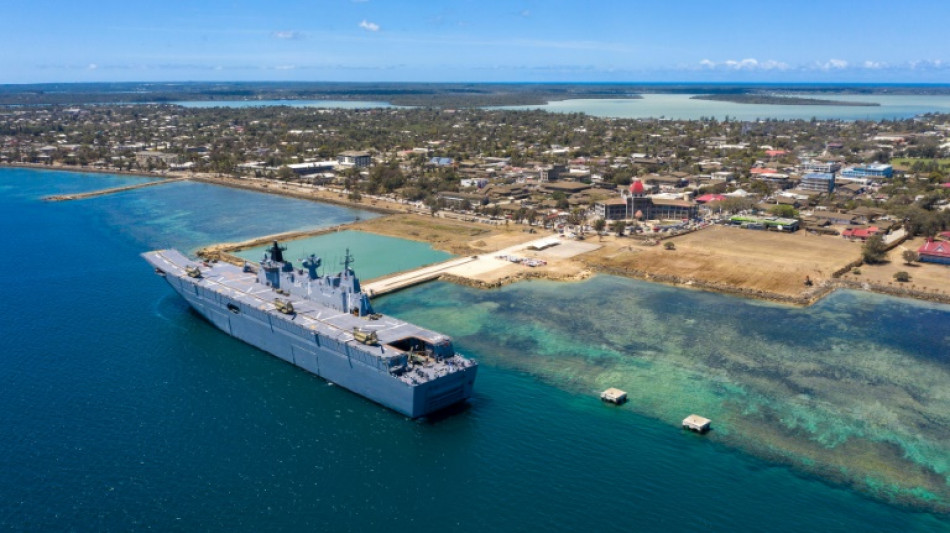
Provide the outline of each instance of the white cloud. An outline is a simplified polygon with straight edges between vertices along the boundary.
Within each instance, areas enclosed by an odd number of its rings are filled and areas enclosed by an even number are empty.
[[[876,70],[888,67],[886,63],[875,61],[867,60],[861,65],[866,69],[872,69]]]
[[[371,32],[376,32],[380,30],[380,26],[376,23],[370,22],[365,19],[359,23],[359,27]]]
[[[300,32],[291,30],[286,31],[276,31],[272,33],[272,36],[277,39],[286,40],[293,40],[302,38],[303,36]]]
[[[531,13],[529,10],[525,9],[520,12],[520,16],[525,17],[530,17]]]
[[[98,65],[94,63],[90,63],[87,67],[88,70],[96,70],[98,67]]]
[[[297,68],[295,65],[279,65],[274,67],[275,70],[293,70]]]
[[[825,71],[834,70],[842,70],[848,68],[849,64],[847,61],[839,59],[832,58],[825,62],[818,62],[814,65],[817,69]]]
[[[946,68],[949,65],[939,58],[935,60],[920,60],[910,61],[907,65],[910,70],[917,70],[940,69]]]
[[[739,71],[761,71],[786,70],[790,68],[788,64],[772,59],[761,61],[754,58],[747,58],[740,60],[733,60],[731,59],[720,62],[716,62],[708,59],[704,59],[699,62],[699,67],[707,69],[719,69]]]

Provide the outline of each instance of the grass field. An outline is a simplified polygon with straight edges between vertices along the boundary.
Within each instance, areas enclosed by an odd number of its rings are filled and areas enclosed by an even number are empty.
[[[892,158],[891,163],[896,169],[903,170],[910,170],[913,164],[918,161],[925,162],[936,162],[943,168],[950,169],[950,158],[929,159],[913,158]]]

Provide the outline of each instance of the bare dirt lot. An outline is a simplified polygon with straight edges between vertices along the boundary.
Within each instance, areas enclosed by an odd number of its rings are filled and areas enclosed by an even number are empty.
[[[582,257],[583,261],[595,268],[611,271],[638,271],[639,275],[674,276],[684,280],[797,297],[806,291],[805,280],[808,276],[816,285],[830,278],[832,274],[858,258],[860,254],[860,244],[834,237],[812,235],[802,231],[791,234],[715,226],[668,240],[676,245],[674,250],[667,250],[663,243],[656,246],[637,245],[633,239],[609,237],[605,239],[605,247]]]
[[[501,226],[490,226],[425,215],[398,214],[357,222],[352,228],[379,234],[427,242],[438,249],[458,255],[471,255],[488,253],[539,238],[548,233],[528,233],[523,225]]]
[[[917,237],[898,246],[888,253],[886,262],[872,265],[866,264],[859,268],[860,274],[849,273],[843,276],[844,280],[863,282],[895,288],[899,287],[929,293],[946,294],[950,293],[950,265],[915,262],[907,265],[902,258],[902,253],[906,250],[916,251],[926,240],[922,237]],[[900,271],[907,272],[910,276],[910,281],[904,283],[898,282],[894,279],[894,274]]]

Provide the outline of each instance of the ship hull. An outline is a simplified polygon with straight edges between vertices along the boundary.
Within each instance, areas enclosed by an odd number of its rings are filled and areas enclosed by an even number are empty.
[[[287,362],[395,411],[412,418],[423,417],[466,400],[472,395],[477,366],[473,366],[425,383],[409,384],[394,378],[389,372],[363,362],[358,351],[349,349],[348,345],[321,338],[318,334],[305,335],[296,330],[280,327],[281,318],[247,312],[246,304],[230,298],[225,294],[204,288],[177,276],[167,275],[165,280],[195,311],[220,330]]]

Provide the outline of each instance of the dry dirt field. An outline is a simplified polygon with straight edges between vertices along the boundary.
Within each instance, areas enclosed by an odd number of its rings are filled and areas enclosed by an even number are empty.
[[[950,265],[943,265],[931,263],[917,263],[905,264],[901,253],[906,250],[917,250],[924,242],[924,237],[917,237],[898,246],[888,253],[887,262],[880,264],[861,266],[859,275],[849,273],[845,275],[843,279],[893,287],[904,286],[911,289],[926,292],[936,292],[940,294],[950,294]],[[894,280],[894,274],[900,271],[906,271],[910,276],[910,282],[900,283]]]
[[[860,254],[860,245],[838,237],[812,235],[802,231],[791,234],[713,226],[690,234],[670,239],[675,245],[675,250],[666,250],[662,243],[656,246],[643,246],[635,244],[633,239],[608,237],[603,240],[606,247],[581,257],[584,262],[596,268],[639,271],[650,275],[675,276],[681,279],[699,281],[750,290],[770,292],[788,296],[800,296],[806,288],[804,282],[807,275],[816,283],[829,279],[832,273],[858,258]]]
[[[350,227],[378,234],[426,242],[432,244],[434,248],[458,255],[471,255],[487,253],[542,237],[548,233],[528,233],[525,227],[520,225],[502,226],[490,226],[424,215],[404,214],[396,214],[358,222]]]

